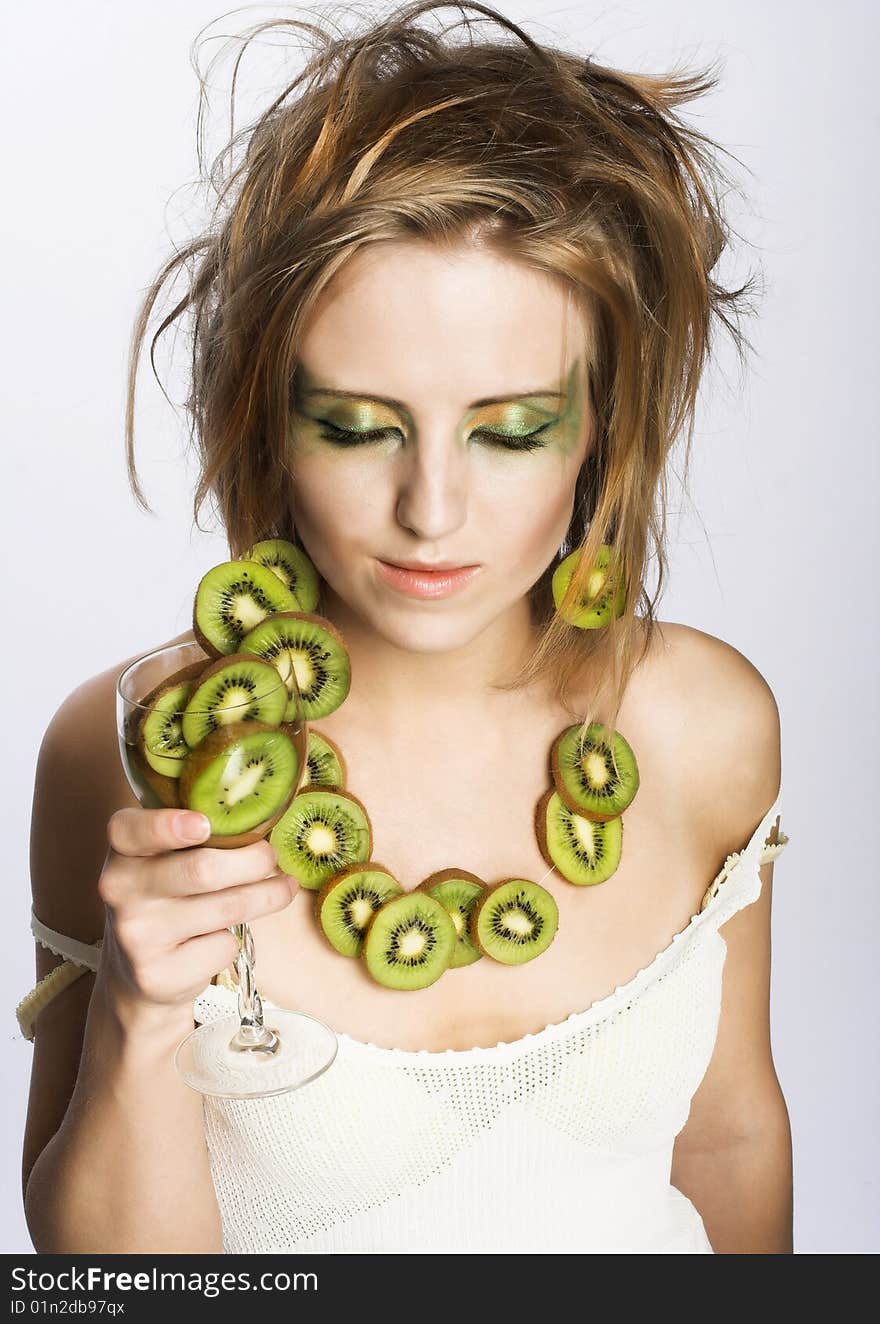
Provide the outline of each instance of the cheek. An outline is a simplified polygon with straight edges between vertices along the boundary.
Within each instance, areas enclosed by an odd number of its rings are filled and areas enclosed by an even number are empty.
[[[380,496],[379,487],[367,471],[367,466],[350,456],[345,457],[345,463],[335,463],[333,455],[301,453],[296,456],[294,467],[294,508],[297,527],[304,541],[314,546],[318,554],[316,565],[320,571],[319,561],[338,560],[348,546],[367,537],[383,517],[375,502]]]
[[[485,492],[479,522],[494,531],[489,549],[502,555],[512,569],[521,568],[526,574],[549,563],[561,543],[570,522],[578,465],[555,462],[544,466],[535,464],[531,470],[504,483],[495,485]],[[523,456],[523,465],[529,464],[529,459]]]

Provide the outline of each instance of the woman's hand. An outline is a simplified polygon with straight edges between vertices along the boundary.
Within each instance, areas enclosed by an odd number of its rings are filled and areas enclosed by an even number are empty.
[[[188,810],[123,808],[113,814],[106,825],[109,848],[97,889],[108,912],[100,971],[114,994],[135,1009],[191,1009],[192,1002],[216,973],[234,961],[239,951],[237,939],[228,927],[286,908],[298,890],[295,881],[277,870],[276,852],[267,839],[239,848],[197,847],[210,833],[206,817]]]

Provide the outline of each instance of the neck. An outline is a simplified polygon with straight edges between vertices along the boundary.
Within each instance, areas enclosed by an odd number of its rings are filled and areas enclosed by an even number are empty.
[[[342,632],[352,664],[352,687],[346,703],[352,716],[356,711],[392,730],[419,725],[421,716],[431,724],[439,719],[460,722],[486,715],[488,708],[501,709],[526,691],[497,692],[492,686],[510,680],[536,647],[537,637],[527,597],[521,599],[474,638],[458,648],[440,651],[415,651],[381,636],[365,618],[355,612],[325,584],[319,610]]]

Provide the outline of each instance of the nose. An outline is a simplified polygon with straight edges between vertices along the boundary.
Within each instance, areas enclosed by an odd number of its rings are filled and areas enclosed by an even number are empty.
[[[402,466],[399,473],[396,514],[399,523],[424,542],[444,543],[466,523],[468,500],[468,464],[466,447],[450,436],[449,430],[437,428],[432,435],[420,434],[418,441],[401,453]]]

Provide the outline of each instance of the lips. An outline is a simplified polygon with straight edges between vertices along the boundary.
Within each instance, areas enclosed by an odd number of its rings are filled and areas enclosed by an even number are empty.
[[[450,571],[471,568],[476,563],[455,563],[443,561],[434,563],[408,562],[394,562],[386,560],[382,563],[398,568],[415,571],[422,573],[432,573],[442,571]]]
[[[408,596],[425,599],[446,597],[464,588],[480,571],[480,565],[459,566],[426,569],[423,565],[414,569],[377,559],[377,565],[380,576],[387,585]]]

